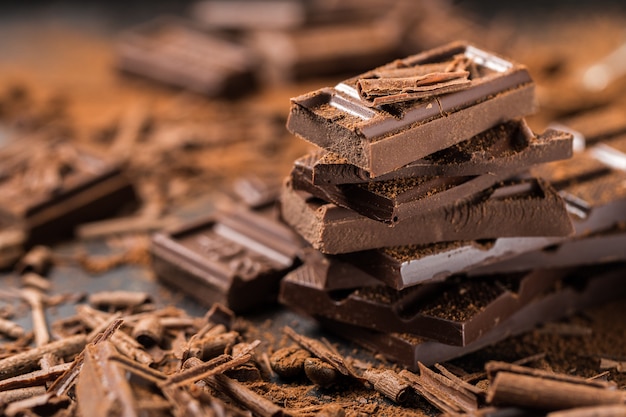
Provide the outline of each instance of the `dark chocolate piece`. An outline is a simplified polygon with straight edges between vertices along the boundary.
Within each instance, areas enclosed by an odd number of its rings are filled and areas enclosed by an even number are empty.
[[[408,333],[450,344],[464,346],[475,340],[494,326],[522,308],[536,297],[549,290],[564,274],[545,270],[510,275],[490,276],[485,279],[457,277],[442,283],[426,284],[399,291],[381,285],[361,287],[331,292],[323,288],[323,283],[332,281],[335,277],[322,277],[323,271],[316,270],[313,265],[307,264],[285,276],[281,284],[280,302],[312,316],[319,316],[380,331]]]
[[[505,170],[522,170],[532,165],[571,157],[573,137],[570,133],[550,129],[540,135],[534,135],[523,119],[519,121],[511,121],[504,123],[448,148],[437,152],[382,176],[372,178],[368,172],[349,163],[344,159],[334,154],[318,151],[313,164],[313,181],[315,185],[338,184],[352,184],[420,176],[457,176],[478,175]]]
[[[152,250],[155,272],[162,281],[180,289],[206,306],[219,302],[238,312],[250,310],[275,302],[278,289],[278,282],[284,273],[296,265],[296,255],[300,249],[299,239],[290,229],[273,220],[247,210],[239,209],[229,214],[217,213],[210,217],[184,226],[172,232],[156,234],[153,238]]]
[[[561,120],[554,125],[558,128],[562,126],[579,133],[586,143],[592,144],[619,134],[626,133],[626,121],[624,118],[624,110],[618,107],[606,107],[585,112],[575,116]]]
[[[497,174],[487,174],[476,176],[450,177],[421,177],[403,178],[384,181],[374,181],[363,184],[350,184],[317,186],[313,184],[313,158],[306,156],[295,161],[291,176],[292,185],[295,190],[301,190],[309,193],[316,197],[333,203],[339,206],[351,209],[369,218],[391,224],[396,223],[425,211],[433,210],[443,206],[452,204],[482,191],[511,176],[513,171],[509,170]]]
[[[435,152],[449,147],[507,120],[519,118],[531,113],[534,109],[534,85],[525,67],[466,44],[454,43],[397,61],[345,81],[333,88],[325,88],[293,99],[287,126],[292,133],[346,159],[353,164],[368,171],[372,177],[383,175]],[[422,65],[449,62],[462,55],[471,62],[470,86],[464,90],[431,98],[387,105],[373,108],[366,106],[358,95],[356,84],[359,79],[375,77],[375,73],[404,68],[418,68]]]
[[[428,366],[456,358],[496,343],[508,337],[525,332],[542,323],[558,319],[579,310],[623,297],[626,293],[626,288],[623,284],[623,278],[626,268],[625,264],[618,264],[613,266],[597,268],[583,268],[578,274],[578,279],[554,292],[538,298],[502,322],[473,342],[465,346],[455,346],[400,333],[380,332],[320,317],[318,320],[328,329],[367,348],[371,349],[413,370],[418,370],[418,361]]]
[[[132,29],[123,34],[117,45],[117,65],[122,70],[168,84],[211,96],[224,95],[232,96],[247,92],[254,86],[253,70],[255,65],[252,53],[244,46],[202,31],[191,22],[171,17],[162,17]]]
[[[136,201],[136,195],[130,182],[119,166],[68,143],[59,141],[46,142],[25,139],[8,145],[0,154],[2,169],[0,176],[0,224],[21,224],[28,236],[26,246],[41,242],[47,242],[71,234],[77,224],[109,217],[123,206]]]
[[[528,252],[503,261],[481,267],[470,271],[472,275],[479,275],[527,270],[529,267],[538,268],[553,268],[570,267],[595,264],[626,261],[626,227],[622,225],[608,231],[573,238],[561,243],[545,247],[539,250]]]
[[[512,237],[478,241],[461,241],[383,248],[339,255],[338,259],[365,271],[392,288],[399,290],[418,284],[441,281],[451,275],[474,270],[482,265],[488,265],[499,260],[505,260],[527,252],[541,249],[552,244],[561,242],[563,238],[555,237]],[[515,269],[515,271],[527,270],[536,264],[526,264],[526,268]]]
[[[266,0],[262,1],[256,0],[205,0],[192,3],[191,13],[195,19],[208,27],[218,29],[236,29],[243,30],[276,29],[281,30],[301,26],[306,20],[306,9],[303,2],[290,0]]]
[[[294,191],[288,182],[284,188],[281,201],[283,218],[315,248],[324,253],[333,254],[353,252],[383,247],[463,240],[472,240],[519,236],[566,236],[572,232],[572,226],[562,200],[551,187],[541,181],[527,180],[495,187],[487,192],[484,199],[477,201],[468,201],[422,213],[402,221],[391,227],[348,210],[312,197],[306,193]]]
[[[293,80],[338,74],[353,73],[389,60],[396,56],[400,40],[398,31],[389,30],[388,23],[379,17],[355,22],[338,21],[330,24],[318,25],[286,31],[272,30],[255,32],[250,35],[251,44],[260,56],[263,66],[264,77],[268,82],[278,84]]]

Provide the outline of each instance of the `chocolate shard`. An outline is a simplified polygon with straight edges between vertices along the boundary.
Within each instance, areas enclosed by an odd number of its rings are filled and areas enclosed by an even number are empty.
[[[487,174],[476,176],[450,177],[414,177],[370,182],[363,184],[326,185],[320,186],[313,184],[313,162],[311,157],[304,157],[295,161],[291,176],[292,187],[296,190],[301,190],[309,193],[318,198],[355,211],[369,218],[389,224],[393,224],[425,211],[433,210],[443,206],[451,204],[474,194],[478,193],[511,176],[512,170],[507,170],[498,174]]]
[[[249,49],[230,40],[202,31],[191,21],[167,16],[163,16],[152,21],[138,26],[127,31],[121,36],[116,49],[118,69],[174,86],[211,96],[235,96],[251,91],[255,83],[253,72],[255,60]]]
[[[426,284],[399,291],[380,285],[330,291],[323,287],[323,283],[335,280],[335,276],[324,277],[322,272],[306,264],[285,277],[281,284],[280,299],[282,303],[313,316],[318,316],[380,331],[406,333],[454,345],[465,346],[478,339],[497,324],[521,309],[536,297],[549,290],[566,273],[541,270],[532,272],[469,280],[464,277],[456,277],[443,283]],[[298,272],[308,267],[309,271]]]
[[[326,328],[343,337],[349,339],[413,370],[418,370],[418,361],[428,366],[456,358],[494,344],[508,337],[530,330],[538,324],[563,317],[581,309],[601,304],[624,296],[626,289],[622,284],[626,265],[622,263],[608,266],[582,268],[559,289],[536,299],[467,346],[455,346],[438,342],[404,333],[381,332],[320,317],[317,318]]]
[[[238,209],[228,214],[220,212],[210,217],[185,225],[174,231],[156,234],[153,238],[152,251],[155,271],[160,280],[175,287],[209,307],[214,303],[218,302],[237,312],[246,311],[275,302],[278,290],[278,282],[282,275],[297,264],[297,256],[301,246],[301,241],[290,229],[274,220],[244,209]]]
[[[494,187],[485,194],[486,198],[478,201],[466,201],[419,214],[399,222],[393,228],[355,212],[315,198],[311,195],[293,190],[289,182],[285,185],[281,199],[283,219],[306,239],[316,249],[329,254],[347,253],[383,247],[433,243],[448,241],[488,239],[499,237],[540,236],[566,236],[572,233],[572,226],[562,200],[551,187],[541,180],[522,180]],[[517,222],[509,222],[514,217]]]
[[[0,175],[0,225],[6,224],[19,225],[27,235],[25,246],[47,242],[72,234],[74,227],[79,223],[108,217],[124,206],[136,202],[137,197],[130,181],[123,173],[120,166],[72,144],[62,141],[53,141],[45,142],[34,139],[24,139],[6,146],[0,153],[3,171]]]
[[[344,158],[350,163],[368,171],[371,177],[383,175],[426,156],[472,137],[504,121],[519,118],[531,113],[534,109],[534,85],[525,67],[470,45],[462,43],[454,43],[400,60],[344,81],[333,88],[326,88],[294,98],[287,124],[288,129],[296,135]],[[470,76],[470,85],[461,91],[423,99],[374,107],[367,106],[359,97],[356,85],[359,80],[376,77],[377,73],[404,68],[414,68],[417,72],[422,65],[436,63],[448,63],[462,55],[475,69]]]
[[[573,134],[549,128],[541,135],[534,135],[523,119],[506,122],[450,147],[432,154],[389,173],[372,178],[369,172],[349,163],[338,155],[318,150],[313,157],[313,183],[317,185],[338,184],[353,184],[421,176],[461,176],[478,175],[505,170],[520,171],[533,165],[557,160],[570,158],[572,154]]]

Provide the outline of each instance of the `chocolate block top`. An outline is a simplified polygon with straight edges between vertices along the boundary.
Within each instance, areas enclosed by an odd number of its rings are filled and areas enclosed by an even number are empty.
[[[488,239],[500,237],[529,236],[565,236],[571,234],[572,226],[563,201],[550,186],[541,181],[525,180],[494,187],[484,193],[479,201],[467,201],[418,214],[399,222],[393,227],[361,215],[355,212],[315,198],[306,193],[295,191],[288,183],[284,189],[281,201],[284,220],[292,226],[315,248],[325,253],[333,254],[346,253],[384,247],[462,240]]]
[[[369,171],[372,177],[384,174],[437,151],[467,139],[499,123],[531,113],[534,109],[533,83],[525,67],[464,43],[454,43],[394,62],[340,83],[333,88],[326,88],[292,99],[292,107],[287,125],[288,129],[297,135],[345,158],[351,163]],[[469,84],[462,90],[446,94],[429,96],[416,100],[371,107],[360,98],[357,87],[359,80],[374,79],[391,71],[421,71],[441,66],[447,66],[459,59],[468,60]]]
[[[349,163],[338,155],[319,150],[311,155],[313,167],[313,183],[317,185],[332,184],[351,184],[419,176],[457,176],[478,175],[505,170],[521,170],[533,165],[571,157],[573,137],[571,133],[550,129],[540,135],[534,135],[523,119],[518,121],[511,121],[504,123],[457,144],[432,154],[387,174],[372,178],[367,171]]]

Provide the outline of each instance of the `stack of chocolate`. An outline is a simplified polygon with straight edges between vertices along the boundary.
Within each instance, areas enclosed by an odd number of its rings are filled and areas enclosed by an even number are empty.
[[[376,349],[410,367],[450,359],[579,308],[617,295],[610,286],[618,287],[624,267],[590,266],[593,270],[541,269],[530,263],[521,267],[506,259],[568,242],[575,229],[577,237],[608,228],[617,221],[600,210],[611,198],[601,201],[582,191],[574,173],[560,172],[560,165],[543,168],[547,181],[528,172],[536,164],[569,158],[572,154],[572,134],[552,129],[540,135],[533,134],[522,118],[534,110],[534,85],[525,67],[471,45],[455,43],[396,61],[340,83],[293,99],[287,127],[291,132],[323,149],[297,160],[283,191],[281,202],[283,219],[311,244],[303,266],[290,273],[281,283],[281,302],[320,320],[329,328]],[[487,268],[498,265],[490,275],[473,273],[480,267]]]

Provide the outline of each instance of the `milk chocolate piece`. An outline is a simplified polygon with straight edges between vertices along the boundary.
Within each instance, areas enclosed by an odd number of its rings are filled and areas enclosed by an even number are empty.
[[[313,183],[317,185],[334,184],[351,184],[421,176],[459,176],[478,175],[505,170],[522,170],[532,165],[571,157],[573,137],[571,133],[550,129],[540,135],[534,135],[523,119],[518,121],[511,121],[504,123],[450,147],[437,152],[387,174],[372,178],[368,172],[351,164],[337,155],[321,151],[316,152],[316,159],[313,163]]]
[[[287,125],[288,129],[296,135],[344,158],[352,164],[368,171],[372,177],[383,175],[426,156],[465,140],[500,123],[525,116],[534,110],[534,85],[525,67],[519,65],[470,45],[459,43],[453,43],[448,45],[400,60],[344,81],[333,88],[325,88],[292,99],[292,106]],[[405,68],[412,68],[419,72],[421,66],[451,62],[461,56],[470,61],[470,86],[461,91],[424,99],[373,107],[367,106],[359,97],[356,87],[357,80],[376,77],[378,73]]]
[[[285,276],[281,284],[280,301],[288,306],[312,316],[318,316],[380,331],[407,333],[454,345],[464,346],[474,341],[498,323],[522,308],[536,297],[549,290],[565,274],[552,271],[539,270],[527,273],[493,276],[484,279],[476,278],[456,277],[442,283],[426,284],[399,291],[381,285],[352,288],[333,292],[323,288],[324,281],[331,281],[336,277],[319,277],[322,271],[312,270],[304,272],[300,270],[314,267],[309,263]]]
[[[207,95],[214,96],[220,95],[233,96],[249,91],[254,85],[253,69],[254,65],[253,55],[247,48],[232,41],[204,32],[185,20],[169,17],[161,17],[127,31],[120,39],[117,46],[117,66],[125,71],[171,85]]]
[[[58,141],[45,142],[36,140],[23,139],[23,141],[12,143],[0,152],[2,167],[0,174],[0,224],[19,224],[27,234],[26,246],[41,242],[48,242],[70,234],[78,223],[109,217],[123,206],[136,201],[136,195],[130,182],[119,166],[66,142]]]
[[[489,190],[480,201],[467,201],[422,213],[402,221],[391,227],[330,203],[325,202],[305,193],[296,191],[287,182],[282,195],[282,212],[284,219],[314,247],[324,253],[333,254],[353,252],[383,247],[463,240],[472,240],[519,236],[566,236],[572,232],[572,227],[562,200],[550,186],[539,180],[524,180],[495,187]]]
[[[417,337],[404,333],[380,332],[324,318],[318,318],[324,327],[367,348],[371,349],[413,370],[418,370],[418,361],[428,366],[459,357],[496,343],[508,337],[525,332],[542,323],[558,319],[582,309],[623,297],[626,293],[626,286],[623,286],[623,275],[626,271],[626,264],[610,265],[612,266],[582,268],[572,279],[566,280],[567,284],[553,292],[536,299],[468,345],[464,346],[455,346]]]
[[[299,239],[290,229],[279,223],[254,212],[238,209],[229,214],[219,212],[212,216],[183,226],[177,230],[167,233],[160,233],[153,236],[152,249],[154,269],[160,280],[175,287],[209,307],[216,302],[222,303],[231,309],[238,312],[246,311],[275,302],[278,289],[278,282],[284,273],[296,265],[296,255],[300,248]]]
[[[318,198],[331,202],[339,206],[351,209],[369,218],[390,224],[394,224],[424,211],[433,210],[445,205],[449,205],[486,189],[511,176],[512,171],[508,170],[498,174],[487,174],[476,176],[450,177],[423,177],[402,178],[383,181],[374,181],[362,184],[325,185],[319,186],[313,185],[313,159],[311,155],[296,160],[291,175],[293,189],[307,192]]]

